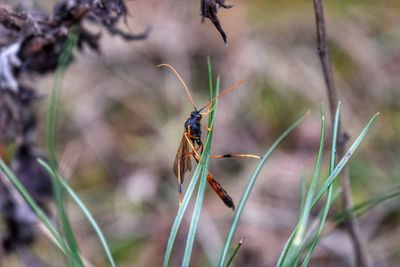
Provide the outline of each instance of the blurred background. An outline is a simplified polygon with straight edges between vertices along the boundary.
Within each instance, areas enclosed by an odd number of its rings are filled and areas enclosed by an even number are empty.
[[[262,155],[281,133],[306,111],[310,110],[311,114],[274,154],[263,169],[245,209],[234,240],[235,244],[245,235],[246,239],[235,261],[235,266],[274,266],[287,239],[296,223],[300,202],[300,178],[302,173],[311,175],[319,141],[320,123],[319,108],[322,102],[327,108],[327,97],[320,64],[316,49],[316,28],[312,1],[294,0],[270,1],[226,1],[235,8],[219,11],[218,15],[228,38],[228,47],[224,44],[219,34],[209,21],[201,24],[200,1],[142,1],[126,1],[130,15],[124,28],[136,33],[151,27],[150,36],[145,41],[128,42],[103,32],[100,55],[89,51],[76,55],[74,63],[69,67],[63,82],[57,139],[58,153],[62,172],[91,210],[104,232],[119,266],[161,266],[167,239],[178,208],[177,183],[172,167],[176,152],[183,133],[183,125],[192,110],[192,106],[181,84],[169,70],[156,68],[159,63],[168,63],[174,66],[188,85],[198,107],[208,100],[207,56],[211,57],[214,75],[221,74],[222,88],[226,88],[243,79],[245,84],[220,99],[215,125],[212,153],[221,154],[242,152]],[[354,202],[359,203],[384,190],[399,184],[400,126],[400,1],[365,1],[324,1],[330,49],[335,79],[342,105],[342,127],[351,137],[351,143],[374,113],[381,112],[381,116],[349,163]],[[366,240],[375,266],[400,266],[400,202],[393,200],[373,209],[360,218],[362,235]],[[191,266],[216,266],[233,213],[208,186],[202,212]],[[354,255],[349,237],[343,227],[338,227],[324,236],[313,256],[311,266],[354,266]],[[252,159],[214,159],[209,168],[237,203],[257,161]],[[98,240],[78,208],[71,202],[68,208],[82,252],[94,266],[108,266]],[[33,250],[50,266],[64,266],[61,253],[46,237],[40,236]],[[176,240],[171,266],[180,266],[191,216],[189,209]],[[40,141],[45,149],[47,100],[38,102]],[[53,85],[54,74],[31,79],[44,95],[48,95]],[[20,266],[17,257],[12,255],[1,260],[4,266]],[[35,6],[50,12],[54,4],[50,1],[37,0]],[[332,215],[342,210],[339,199],[332,209]],[[328,154],[322,171],[326,178]],[[187,175],[184,191],[191,176]]]

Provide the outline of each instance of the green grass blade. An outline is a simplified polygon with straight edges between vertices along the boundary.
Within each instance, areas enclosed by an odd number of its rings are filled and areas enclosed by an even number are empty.
[[[400,197],[400,185],[398,185],[394,188],[390,188],[382,192],[370,199],[354,206],[352,209],[345,211],[335,216],[333,221],[333,225],[337,225],[341,223],[347,219],[350,215],[358,217],[362,215],[370,209],[384,202],[397,197]],[[335,191],[332,196],[332,203],[340,195],[340,191]],[[305,248],[311,246],[312,240],[307,240]]]
[[[245,235],[239,242],[236,247],[235,250],[234,250],[232,255],[228,261],[227,265],[225,266],[227,267],[231,266],[232,263],[239,250],[242,245],[243,242],[245,238]]]
[[[311,210],[312,201],[318,182],[320,174],[323,155],[324,142],[325,132],[325,122],[324,109],[321,105],[321,120],[320,141],[314,169],[313,176],[305,200],[304,207],[301,214],[300,213],[300,218],[296,227],[296,233],[294,239],[289,248],[287,255],[282,263],[282,266],[295,266],[294,262],[300,258],[301,248],[303,241],[304,235],[306,231]]]
[[[330,174],[326,180],[324,184],[314,200],[314,205],[318,202],[324,192],[328,189],[326,202],[323,210],[320,216],[320,221],[315,235],[312,240],[305,242],[304,248],[308,248],[308,252],[306,256],[302,266],[307,266],[310,260],[313,249],[314,250],[320,236],[322,232],[323,226],[326,220],[332,199],[334,199],[338,196],[333,194],[333,183],[334,179],[338,174],[358,146],[361,142],[376,119],[379,114],[378,112],[370,121],[350,148],[348,152],[339,163],[335,168],[335,166],[336,140],[337,142],[338,127],[340,108],[340,102],[336,111],[335,120],[333,131],[331,156],[330,165]]]
[[[200,163],[196,168],[183,199],[182,204],[179,208],[172,227],[170,233],[166,248],[163,264],[163,267],[165,267],[169,266],[169,264],[174,243],[181,223],[183,219],[184,214],[191,198],[193,194],[195,188],[199,180],[200,175],[201,171],[202,167],[201,169]]]
[[[265,154],[256,168],[249,181],[243,193],[237,208],[234,214],[231,224],[221,255],[218,267],[224,267],[226,263],[229,251],[230,246],[240,218],[243,211],[245,205],[249,197],[256,180],[262,168],[273,152],[281,142],[285,139],[287,135],[295,129],[304,119],[307,114],[306,113],[286,130],[276,141]]]
[[[300,207],[300,211],[299,218],[300,220],[300,216],[303,212],[305,204],[307,188],[307,181],[306,174],[303,172],[301,176],[301,192]]]
[[[316,233],[306,254],[305,258],[303,262],[302,267],[308,266],[312,254],[318,242],[320,236],[322,232],[331,204],[332,197],[333,191],[333,183],[328,188],[326,200],[325,204],[320,216],[320,221]],[[331,174],[335,168],[336,154],[336,147],[338,130],[339,126],[340,110],[340,103],[339,101],[337,108],[335,116],[334,123],[332,130],[332,135],[331,150],[330,161],[329,174]]]
[[[312,207],[316,207],[315,206],[318,202],[324,193],[327,189],[334,181],[337,176],[344,167],[345,165],[358,147],[363,139],[364,139],[367,133],[372,126],[376,120],[379,113],[376,113],[371,119],[367,125],[360,134],[355,141],[351,146],[343,158],[342,158],[333,171],[326,180],[323,185],[314,199]]]
[[[336,150],[339,127],[340,113],[340,109],[341,103],[339,100],[337,107],[337,109],[335,115],[334,123],[332,131],[331,153],[330,157],[330,161],[329,174],[331,174],[334,170],[336,163]]]
[[[278,267],[282,266],[286,258],[294,240],[296,236],[298,229],[297,224],[295,228],[289,237],[287,242],[286,242],[281,254],[276,265]]]
[[[209,56],[207,56],[207,63],[208,71],[209,87],[209,94],[210,100],[214,97],[213,82],[212,71],[212,67],[211,60]]]
[[[300,266],[304,267],[308,266],[312,254],[315,248],[322,233],[323,227],[324,227],[331,203],[332,198],[333,186],[332,184],[328,189],[327,193],[326,202],[324,206],[323,210],[320,216],[320,220],[317,231],[309,247],[302,265]]]
[[[114,267],[116,266],[110,250],[108,246],[108,244],[104,235],[97,223],[91,214],[89,210],[72,188],[69,185],[59,174],[55,174],[51,168],[46,162],[41,159],[37,160],[45,169],[51,176],[59,176],[54,178],[55,179],[59,179],[62,185],[66,190],[71,197],[76,203],[80,208],[87,219],[92,226],[97,235],[106,254],[106,256],[111,266]]]
[[[204,165],[202,166],[202,170],[199,187],[194,210],[189,230],[186,243],[182,264],[182,266],[186,267],[190,266],[190,261],[195,237],[200,216],[206,186],[208,169],[208,159],[206,156]],[[209,155],[209,148],[208,153]]]
[[[380,193],[373,197],[365,201],[354,206],[353,207],[352,209],[344,211],[336,216],[335,215],[335,220],[334,220],[336,224],[341,222],[345,220],[352,214],[356,216],[360,216],[364,214],[364,213],[382,203],[398,197],[400,197],[400,185],[397,185],[397,186],[389,188]]]
[[[47,216],[43,211],[36,203],[31,196],[24,186],[7,165],[0,159],[0,170],[9,180],[18,191],[26,202],[31,208],[38,218],[45,226],[47,228],[54,239],[57,245],[64,254],[65,256],[70,257],[70,251],[63,238],[57,230],[52,224]]]
[[[63,52],[60,58],[55,77],[55,79],[51,94],[48,112],[48,131],[47,142],[50,165],[55,173],[57,169],[56,148],[56,130],[57,114],[59,102],[59,93],[63,80],[66,68],[71,57],[74,48],[78,41],[78,34],[72,31],[69,35]],[[76,262],[79,262],[79,266],[84,266],[80,255],[78,245],[76,240],[65,209],[65,205],[63,188],[60,181],[56,177],[52,179],[53,188],[58,214],[64,233],[65,238]]]
[[[333,225],[337,225],[341,223],[347,219],[350,215],[358,217],[362,216],[366,212],[380,204],[395,198],[400,197],[400,185],[398,185],[393,188],[389,188],[375,196],[370,199],[356,205],[351,209],[343,212],[336,215],[333,221]],[[336,199],[339,195],[338,192],[334,192],[333,197],[332,195],[332,200]],[[307,242],[309,247],[312,242]]]
[[[311,229],[310,234],[309,234],[306,236],[302,247],[306,250],[310,248],[312,243],[315,236],[315,234],[313,237],[312,233],[314,230],[317,231],[318,230],[314,229],[315,228]],[[340,190],[336,190],[332,192],[331,203],[333,203],[340,195],[342,191]],[[312,226],[316,228],[319,224],[319,223]],[[328,189],[329,191],[329,188]],[[322,212],[321,213],[322,215]]]
[[[198,164],[202,166],[202,169],[200,183],[198,193],[194,210],[188,234],[184,255],[182,263],[182,266],[187,267],[190,265],[190,260],[197,228],[200,216],[206,185],[208,172],[209,158],[211,146],[212,135],[212,131],[209,131],[207,137],[203,154],[204,162],[203,160]],[[212,111],[210,114],[209,120],[208,127],[212,129],[214,125],[216,110],[217,100],[212,106]],[[216,82],[216,86],[215,95],[217,95],[219,91],[220,85],[220,78],[218,77]],[[209,62],[209,71],[211,66]],[[209,74],[211,75],[211,71]]]
[[[78,40],[78,34],[72,31],[69,35],[65,45],[64,50],[60,57],[55,76],[54,82],[51,93],[48,110],[47,137],[47,143],[49,154],[50,164],[54,170],[57,164],[56,153],[56,133],[57,117],[59,101],[59,97],[60,89],[62,85],[64,77],[65,72],[72,55],[73,51],[77,44]]]
[[[309,187],[305,201],[303,212],[301,216],[299,221],[298,230],[294,242],[295,246],[300,246],[302,240],[306,229],[311,209],[312,200],[315,192],[320,174],[321,167],[323,155],[324,142],[325,130],[325,119],[323,107],[321,107],[321,123],[320,142],[318,151],[315,165],[313,174],[313,178]]]

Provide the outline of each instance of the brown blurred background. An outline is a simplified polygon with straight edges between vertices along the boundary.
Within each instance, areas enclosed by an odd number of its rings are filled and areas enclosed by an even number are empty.
[[[175,67],[192,90],[196,104],[201,107],[207,100],[208,89],[206,55],[212,58],[214,74],[221,73],[222,89],[242,80],[246,83],[220,100],[214,132],[212,153],[240,152],[263,154],[284,129],[307,110],[311,110],[311,115],[280,147],[266,165],[258,180],[245,209],[234,242],[246,234],[246,239],[235,261],[235,266],[274,266],[285,242],[296,223],[300,199],[300,177],[303,172],[310,176],[319,140],[319,105],[328,103],[316,46],[315,20],[312,1],[297,0],[269,1],[226,1],[236,7],[217,13],[228,36],[227,48],[209,21],[201,23],[199,1],[169,1],[138,0],[127,2],[130,13],[127,23],[131,32],[140,32],[150,25],[152,30],[147,40],[130,43],[103,33],[100,56],[89,51],[78,55],[64,77],[58,131],[58,155],[62,165],[62,172],[92,211],[104,232],[119,266],[160,266],[169,232],[178,208],[176,187],[177,182],[172,170],[175,154],[183,132],[183,123],[193,109],[182,86],[170,71],[155,68],[159,63],[168,63]],[[351,135],[351,143],[373,114],[380,111],[381,116],[349,164],[355,204],[399,183],[400,168],[398,163],[400,156],[400,1],[365,1],[325,1],[329,45],[339,97],[342,102],[342,126]],[[400,254],[399,202],[394,200],[378,207],[360,218],[361,229],[375,266],[399,266]],[[233,212],[227,209],[211,189],[207,188],[191,266],[216,266]],[[313,257],[311,266],[352,266],[354,259],[351,243],[343,228],[338,228],[322,239]],[[257,161],[249,159],[212,160],[211,170],[237,203]],[[69,209],[82,253],[96,266],[108,266],[96,236],[77,207],[70,202]],[[63,266],[62,256],[47,238],[42,236],[34,249],[51,266]],[[191,213],[189,209],[175,244],[171,266],[180,266]],[[38,104],[42,144],[45,148],[47,100]],[[49,94],[53,84],[54,75],[33,79],[42,93]],[[5,266],[19,266],[16,258],[11,256],[3,260]],[[53,3],[46,1],[37,1],[38,7],[50,11]],[[332,207],[332,213],[340,211],[341,207],[339,201]],[[326,154],[323,179],[326,174]]]

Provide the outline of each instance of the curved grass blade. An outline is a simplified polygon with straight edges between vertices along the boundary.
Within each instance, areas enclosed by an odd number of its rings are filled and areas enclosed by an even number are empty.
[[[198,164],[192,177],[185,194],[181,205],[179,208],[172,227],[170,233],[166,248],[163,264],[163,267],[165,267],[169,266],[169,264],[174,243],[175,240],[181,223],[183,219],[184,214],[189,203],[190,199],[192,196],[195,188],[199,180],[200,174],[202,169],[200,164]],[[203,157],[202,160],[203,162]]]
[[[321,123],[320,142],[316,162],[314,169],[313,178],[310,185],[305,201],[303,212],[300,217],[298,230],[295,238],[294,243],[297,246],[299,246],[303,238],[308,221],[311,210],[312,199],[314,195],[317,185],[320,174],[323,155],[324,142],[325,130],[325,119],[323,107],[321,107]]]
[[[245,238],[245,237],[244,235],[237,245],[232,255],[228,261],[227,265],[225,266],[227,267],[231,266],[232,263],[239,250],[242,245],[243,242]]]
[[[356,216],[360,216],[367,212],[369,210],[384,202],[388,201],[394,198],[400,197],[400,185],[398,185],[393,188],[389,188],[378,194],[370,199],[356,205],[351,209],[346,211],[344,211],[336,216],[334,221],[336,225],[337,224],[345,220],[350,214],[354,214]]]
[[[302,213],[300,214],[298,222],[295,229],[295,234],[293,240],[288,248],[287,254],[281,262],[282,266],[294,266],[298,265],[295,262],[299,260],[301,251],[301,246],[303,242],[304,235],[306,231],[311,210],[312,201],[314,196],[320,174],[323,155],[324,142],[325,138],[325,122],[324,109],[321,105],[321,120],[320,141],[315,165],[312,179],[305,199],[304,206],[302,209]]]
[[[382,192],[370,199],[354,206],[352,209],[345,211],[337,215],[333,221],[332,226],[331,224],[330,229],[334,229],[338,225],[347,219],[347,217],[351,214],[358,217],[362,216],[366,212],[370,209],[380,204],[393,198],[400,197],[400,185],[398,185],[394,188],[390,188]],[[340,195],[340,191],[335,191],[332,196],[332,202]],[[312,240],[307,240],[305,247],[311,246]]]
[[[307,185],[307,181],[306,174],[303,172],[301,176],[301,190],[300,207],[300,214],[302,214],[304,209],[306,197]]]
[[[47,143],[49,155],[50,164],[54,170],[57,164],[56,153],[56,133],[57,117],[59,101],[59,97],[60,91],[63,81],[65,72],[72,55],[73,50],[76,46],[78,41],[78,34],[73,31],[69,34],[65,45],[64,50],[60,57],[55,76],[54,83],[52,88],[51,93],[48,110],[47,135]]]
[[[332,183],[328,188],[326,200],[325,204],[320,216],[320,221],[315,235],[310,246],[306,255],[303,262],[302,267],[308,266],[312,254],[318,242],[320,236],[322,232],[331,204],[332,196],[334,187]],[[331,150],[330,161],[329,174],[331,174],[335,168],[336,156],[336,147],[339,122],[340,114],[340,102],[338,102],[334,123],[332,130],[332,135]]]
[[[337,109],[335,115],[334,123],[332,131],[331,153],[330,158],[330,162],[329,173],[330,175],[333,171],[335,167],[336,163],[336,155],[337,137],[339,129],[340,111],[341,102],[339,101],[337,105]]]
[[[56,172],[57,168],[56,149],[56,130],[57,114],[59,102],[59,93],[63,80],[66,68],[71,58],[72,53],[78,42],[78,35],[76,32],[72,31],[68,36],[64,50],[60,58],[55,77],[54,84],[52,89],[48,111],[47,142],[50,165],[53,171]],[[60,181],[56,176],[52,181],[58,215],[60,221],[64,232],[64,235],[68,245],[72,251],[73,257],[79,264],[78,266],[84,266],[79,252],[79,248],[65,209],[64,191]]]
[[[325,206],[324,205],[323,211],[322,211],[320,216],[320,220],[317,231],[310,245],[305,246],[305,248],[309,247],[307,253],[301,266],[304,267],[308,266],[312,254],[315,248],[322,233],[323,228],[325,224],[326,220],[328,214],[332,199],[333,185],[332,185],[328,187],[328,188]]]
[[[298,227],[297,224],[295,228],[289,237],[287,242],[286,242],[282,252],[280,256],[276,265],[277,267],[282,266],[286,258],[294,240],[296,236],[298,229]]]
[[[71,252],[65,242],[65,241],[61,235],[53,225],[50,220],[44,212],[36,203],[31,196],[24,186],[7,165],[0,158],[0,169],[3,174],[8,178],[15,188],[16,188],[23,198],[31,208],[38,218],[45,226],[49,231],[53,237],[57,245],[65,256],[69,257]]]
[[[200,183],[198,193],[194,210],[191,223],[188,234],[182,265],[185,267],[190,265],[190,260],[197,228],[200,216],[206,185],[208,172],[209,158],[211,146],[212,135],[213,131],[209,131],[207,137],[204,151],[202,156],[204,159],[202,166],[202,169]],[[209,118],[208,127],[212,129],[214,125],[216,111],[217,101],[212,105],[212,111]],[[216,82],[215,95],[218,95],[220,87],[220,78],[218,77]],[[209,62],[209,70],[211,66]],[[208,73],[211,74],[211,72]]]
[[[351,146],[343,158],[342,158],[333,171],[326,180],[319,191],[314,199],[313,203],[312,208],[314,208],[322,196],[328,188],[334,181],[337,176],[343,168],[360,144],[361,142],[365,137],[367,133],[372,126],[376,120],[380,113],[378,111],[371,119],[366,126],[362,131],[355,141]]]
[[[294,130],[304,119],[308,112],[305,114],[293,124],[283,133],[281,135],[270,148],[265,154],[256,168],[251,177],[243,193],[237,208],[234,214],[231,224],[224,246],[220,259],[218,267],[224,267],[227,260],[228,255],[230,246],[240,218],[243,211],[245,205],[249,197],[256,180],[262,168],[273,152],[277,147],[285,138],[288,134]]]
[[[185,248],[184,255],[182,262],[182,266],[186,267],[190,265],[190,261],[195,237],[199,220],[206,186],[208,169],[208,164],[209,160],[208,158],[209,152],[208,148],[208,153],[204,155],[206,155],[205,161],[203,167],[202,165],[202,170],[201,174],[200,183],[196,200],[196,202],[191,222],[188,234]]]
[[[106,254],[106,256],[111,266],[114,267],[116,266],[107,242],[106,239],[99,226],[91,214],[89,210],[72,188],[69,185],[59,174],[54,173],[50,166],[44,161],[42,159],[38,159],[39,164],[41,164],[48,173],[56,179],[60,179],[59,180],[68,193],[80,208],[91,225],[99,238],[100,241]]]
[[[213,99],[214,95],[213,93],[214,93],[213,86],[212,69],[212,67],[211,60],[209,56],[207,56],[207,63],[208,71],[209,87],[209,94],[210,100]],[[214,94],[217,95],[219,93]]]

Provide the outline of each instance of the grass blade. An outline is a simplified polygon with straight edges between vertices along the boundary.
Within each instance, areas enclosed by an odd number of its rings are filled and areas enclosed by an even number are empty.
[[[0,170],[9,180],[18,191],[26,202],[31,208],[41,222],[44,224],[51,234],[56,242],[57,245],[64,254],[65,256],[69,257],[71,252],[65,242],[65,241],[61,235],[53,225],[50,220],[44,212],[36,203],[31,196],[24,186],[7,165],[0,159]]]
[[[318,228],[304,259],[302,267],[308,266],[312,254],[318,242],[320,236],[322,232],[331,204],[332,197],[333,191],[333,183],[328,188],[326,200],[325,204],[320,216],[320,220]],[[340,102],[338,102],[332,133],[331,151],[330,160],[329,174],[331,174],[335,168],[336,156],[336,147],[338,130],[339,126],[340,110]]]
[[[249,197],[256,180],[262,168],[273,152],[281,142],[285,139],[287,135],[295,129],[304,119],[308,112],[304,115],[288,128],[276,141],[265,154],[256,168],[249,181],[243,193],[237,208],[234,214],[228,234],[225,242],[218,266],[220,267],[224,267],[227,260],[229,249],[240,218],[243,211],[245,205]]]
[[[298,229],[297,224],[295,228],[289,237],[287,242],[286,242],[281,254],[276,265],[278,267],[282,266],[286,258],[289,251],[296,236]]]
[[[297,246],[299,246],[303,238],[308,221],[311,210],[311,206],[313,197],[315,192],[320,174],[321,167],[323,155],[324,142],[325,130],[325,119],[323,107],[321,107],[321,123],[320,142],[316,162],[314,169],[313,178],[310,185],[305,201],[303,212],[300,217],[298,230],[295,238],[294,243]]]
[[[63,81],[65,72],[72,55],[73,50],[76,46],[78,41],[78,34],[72,31],[69,35],[65,45],[64,50],[60,57],[55,76],[53,87],[52,87],[48,110],[47,135],[47,143],[49,155],[50,164],[54,170],[57,164],[56,151],[56,133],[57,117],[59,101],[59,97],[60,91]]]
[[[380,193],[370,199],[356,205],[351,209],[346,211],[344,211],[336,216],[335,217],[335,224],[337,224],[345,220],[350,214],[354,214],[356,216],[360,216],[362,215],[369,210],[382,203],[390,200],[394,198],[400,197],[400,185],[398,185],[393,188],[392,187],[387,189]]]
[[[361,216],[370,209],[384,202],[397,197],[400,197],[400,185],[398,185],[394,188],[390,188],[382,192],[370,199],[354,206],[352,209],[342,212],[336,215],[330,228],[330,229],[334,229],[338,225],[347,219],[347,217],[351,214],[358,217]],[[332,196],[332,202],[340,195],[340,191],[335,191]],[[311,245],[312,240],[307,240],[305,248]]]
[[[342,158],[333,171],[326,180],[323,185],[314,199],[312,207],[314,208],[324,193],[327,189],[334,181],[337,176],[343,168],[360,144],[361,142],[365,137],[367,133],[372,126],[376,120],[379,113],[376,113],[371,119],[352,145],[351,146],[343,158]]]
[[[243,237],[242,238],[237,245],[232,255],[228,261],[227,265],[225,266],[228,267],[232,264],[232,263],[239,250],[242,245],[243,242],[245,238],[245,236]]]
[[[182,265],[186,267],[190,265],[190,261],[195,237],[199,220],[206,186],[208,169],[208,159],[206,156],[204,164],[202,167],[202,170],[199,187],[194,210],[189,230],[186,243]],[[209,155],[209,148],[208,153]]]
[[[300,214],[302,214],[304,209],[306,197],[307,185],[307,181],[306,174],[303,172],[301,176],[301,191],[300,208]],[[299,218],[300,220],[300,215]]]
[[[207,63],[208,71],[209,87],[209,94],[210,100],[213,99],[214,95],[213,84],[212,71],[212,67],[211,60],[209,56],[207,56]],[[214,94],[217,95],[218,93]],[[218,91],[219,92],[219,88]]]
[[[188,187],[183,199],[182,204],[179,208],[172,227],[170,233],[166,248],[163,264],[163,267],[165,267],[169,266],[169,264],[174,243],[175,240],[181,223],[183,219],[183,216],[189,203],[190,199],[192,196],[195,188],[199,180],[200,175],[201,171],[202,167],[201,169],[200,163],[196,168]]]
[[[347,153],[335,168],[336,154],[336,146],[340,113],[340,101],[339,103],[336,112],[333,129],[331,155],[329,173],[328,177],[317,194],[312,200],[312,204],[308,211],[314,208],[325,192],[327,192],[326,202],[320,215],[318,224],[315,225],[315,233],[313,234],[314,230],[310,230],[308,235],[303,239],[301,237],[301,249],[292,251],[291,246],[296,240],[294,236],[299,235],[299,223],[295,228],[288,240],[278,261],[277,266],[296,266],[302,257],[301,254],[306,253],[302,265],[302,267],[308,266],[312,254],[322,233],[323,228],[332,202],[338,195],[333,193],[333,182],[335,178],[349,159],[366,135],[368,131],[375,121],[379,113],[373,116],[369,122],[352,145]],[[307,212],[307,203],[312,195],[308,194],[304,210]],[[309,192],[310,192],[313,183],[312,181]]]
[[[281,261],[282,266],[295,266],[295,260],[299,261],[301,250],[301,246],[303,242],[304,235],[306,231],[311,210],[312,201],[317,185],[320,174],[321,167],[323,155],[324,142],[325,130],[325,119],[323,106],[321,106],[321,120],[320,141],[313,174],[313,177],[308,190],[305,200],[304,207],[299,217],[299,220],[295,229],[295,235],[293,241],[289,247],[287,254],[282,262]]]
[[[55,76],[54,84],[52,89],[48,111],[48,131],[47,142],[50,165],[55,174],[57,171],[56,146],[56,130],[57,114],[59,102],[59,93],[63,80],[66,68],[70,60],[73,50],[77,44],[78,40],[78,34],[72,31],[68,36],[64,50],[61,55]],[[84,265],[80,256],[78,245],[76,240],[65,209],[64,192],[61,183],[57,177],[53,177],[52,182],[56,205],[59,219],[61,223],[67,243],[71,250],[75,261],[79,263],[78,267]]]
[[[330,157],[330,161],[329,174],[331,174],[334,170],[336,163],[336,151],[337,137],[339,129],[340,111],[341,102],[339,100],[337,107],[337,109],[335,115],[334,123],[332,131],[331,153]]]
[[[39,164],[41,164],[47,172],[56,179],[59,179],[62,185],[71,197],[76,203],[80,208],[91,225],[99,238],[100,241],[106,254],[106,256],[111,266],[114,267],[116,266],[107,242],[105,237],[97,223],[91,214],[89,210],[72,188],[69,185],[58,173],[54,173],[50,166],[44,161],[42,159],[38,159]]]
[[[322,233],[323,227],[324,227],[331,203],[332,199],[333,185],[330,185],[327,192],[326,202],[320,216],[320,221],[315,235],[310,245],[310,246],[307,245],[306,248],[309,247],[302,265],[300,266],[304,267],[308,266],[312,254],[315,248]]]

